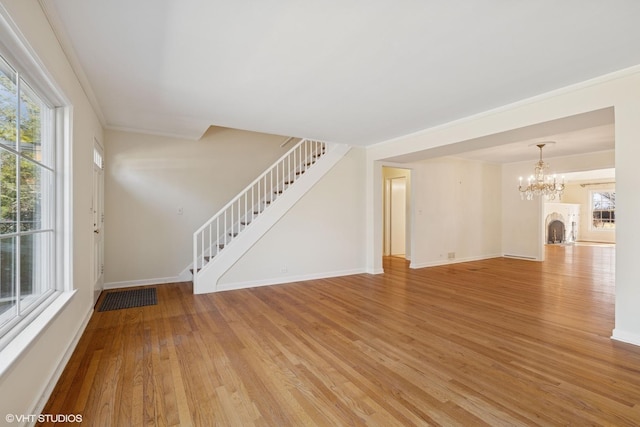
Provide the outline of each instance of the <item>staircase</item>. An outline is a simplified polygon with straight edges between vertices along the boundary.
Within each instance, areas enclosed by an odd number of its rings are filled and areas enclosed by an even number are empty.
[[[193,263],[190,270],[193,274],[194,294],[217,292],[219,279],[247,251],[308,191],[349,151],[350,147],[344,144],[330,144],[318,141],[303,139],[277,161],[197,230],[193,235]]]

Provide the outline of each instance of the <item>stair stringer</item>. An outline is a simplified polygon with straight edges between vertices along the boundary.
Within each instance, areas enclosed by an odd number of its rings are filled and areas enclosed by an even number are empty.
[[[308,169],[296,182],[273,202],[269,208],[256,217],[249,227],[232,240],[224,250],[219,253],[201,269],[194,284],[194,294],[212,293],[218,291],[218,283],[221,277],[264,235],[327,173],[350,151],[351,147],[346,144],[337,144],[319,159],[313,167]]]

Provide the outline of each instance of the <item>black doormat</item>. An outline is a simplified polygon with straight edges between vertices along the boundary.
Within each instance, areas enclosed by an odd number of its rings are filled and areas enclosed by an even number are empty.
[[[144,288],[132,290],[108,292],[102,302],[98,311],[99,312],[154,305],[157,305],[157,297],[156,288]]]

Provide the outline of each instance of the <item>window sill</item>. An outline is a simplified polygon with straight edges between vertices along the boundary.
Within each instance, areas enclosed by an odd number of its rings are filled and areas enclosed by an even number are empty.
[[[44,309],[32,319],[28,325],[7,343],[5,347],[0,350],[0,377],[19,359],[22,354],[37,338],[40,334],[56,317],[71,299],[77,290],[72,291],[58,293],[51,296],[51,300]]]

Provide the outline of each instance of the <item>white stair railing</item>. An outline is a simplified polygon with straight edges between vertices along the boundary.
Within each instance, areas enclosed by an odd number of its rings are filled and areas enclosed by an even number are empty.
[[[199,271],[203,267],[230,244],[241,233],[266,209],[314,164],[327,150],[327,144],[319,141],[303,139],[272,165],[196,231],[193,235],[193,261],[192,268],[194,284],[196,284]]]

